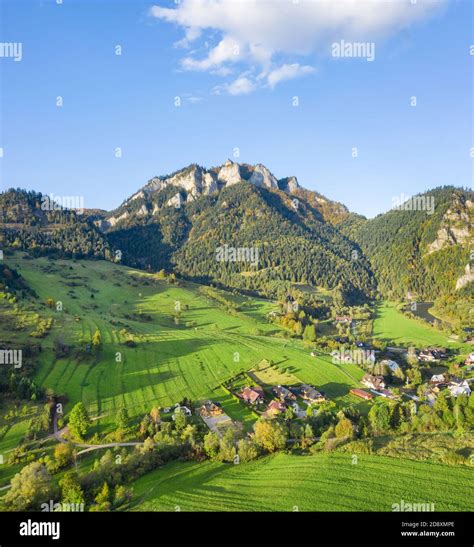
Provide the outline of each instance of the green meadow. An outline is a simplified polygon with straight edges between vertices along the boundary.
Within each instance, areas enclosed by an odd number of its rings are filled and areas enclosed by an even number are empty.
[[[445,333],[436,329],[429,324],[420,319],[415,319],[408,317],[396,308],[396,304],[385,301],[377,304],[376,315],[373,327],[373,337],[391,343],[408,346],[413,345],[414,347],[439,346],[450,348],[457,349],[464,353],[469,352],[469,345],[460,343],[452,339]]]
[[[474,503],[471,493],[474,483],[471,470],[465,467],[452,467],[443,465],[378,456],[357,456],[356,460],[352,455],[335,453],[310,456],[299,456],[280,454],[244,464],[196,463],[176,463],[157,470],[141,478],[134,483],[135,503],[132,509],[142,511],[381,511],[391,511],[393,503],[434,503],[434,511],[445,511],[474,510]]]
[[[202,294],[196,284],[184,282],[174,285],[151,274],[103,261],[49,260],[45,258],[27,259],[24,254],[17,253],[7,260],[37,293],[41,302],[51,299],[62,304],[62,311],[31,303],[29,313],[52,317],[55,321],[51,332],[42,342],[43,349],[37,364],[36,380],[43,388],[52,388],[56,394],[68,396],[67,411],[78,401],[83,401],[92,416],[102,416],[98,423],[106,425],[121,407],[126,406],[131,416],[143,414],[155,406],[168,406],[187,397],[195,401],[211,398],[223,401],[231,416],[242,417],[246,423],[255,416],[226,395],[220,385],[241,371],[250,369],[263,359],[273,361],[275,367],[292,373],[301,381],[314,384],[339,404],[362,403],[347,392],[356,385],[363,373],[356,365],[333,365],[330,356],[311,357],[301,341],[285,339],[278,335],[279,328],[267,322],[266,315],[275,305],[267,301],[228,294],[228,299],[239,305],[239,310],[228,308],[217,300]],[[96,329],[100,331],[103,343],[100,352],[87,355],[84,350]],[[23,326],[12,334],[18,344],[35,341],[28,336],[33,327]],[[56,359],[53,346],[58,339],[72,348],[68,357]],[[7,308],[9,324],[19,320],[19,313]]]

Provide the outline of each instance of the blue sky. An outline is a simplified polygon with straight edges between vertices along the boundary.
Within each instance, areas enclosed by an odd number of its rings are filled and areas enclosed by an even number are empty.
[[[241,162],[265,164],[278,177],[297,175],[300,184],[346,204],[351,210],[370,216],[389,209],[395,196],[409,195],[440,185],[472,186],[472,79],[471,33],[472,7],[470,0],[418,1],[415,6],[403,0],[394,9],[379,5],[348,14],[337,6],[333,12],[305,12],[304,0],[280,12],[267,3],[263,12],[257,0],[239,8],[239,2],[216,0],[213,13],[207,0],[197,0],[189,20],[190,0],[151,2],[140,0],[64,0],[61,6],[54,0],[2,0],[2,42],[22,42],[22,61],[0,57],[2,76],[2,187],[21,187],[59,195],[84,195],[86,207],[114,208],[152,177],[165,174],[194,162],[208,167],[221,164],[229,157]],[[342,39],[375,42],[375,60],[330,57],[331,44]],[[234,40],[239,48],[235,59],[218,45]],[[63,107],[56,107],[56,97],[62,96]],[[115,158],[115,148],[121,147],[122,158]],[[417,107],[410,106],[410,97],[417,97]],[[122,56],[115,55],[116,45],[122,46]],[[240,158],[233,158],[234,148],[240,149]],[[181,107],[174,106],[176,96],[181,97]],[[291,105],[296,95],[300,106]],[[359,157],[351,157],[355,146]]]

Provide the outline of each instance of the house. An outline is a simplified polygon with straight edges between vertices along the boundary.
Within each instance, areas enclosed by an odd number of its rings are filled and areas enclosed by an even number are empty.
[[[242,389],[238,396],[245,402],[249,404],[259,404],[264,402],[264,396],[263,389],[259,386],[255,386],[253,387],[246,387]]]
[[[310,402],[311,403],[315,403],[324,402],[326,399],[325,395],[317,390],[312,386],[304,384],[300,388],[299,392],[302,398]]]
[[[434,376],[433,374],[430,380],[430,383],[436,385],[441,384],[446,382],[446,379],[444,374],[435,374]]]
[[[283,402],[274,400],[269,403],[269,404],[266,410],[263,414],[264,417],[270,418],[275,416],[286,410],[286,406]]]
[[[425,348],[427,349],[421,350],[418,357],[420,361],[425,362],[431,362],[440,360],[446,358],[446,351],[442,348]]]
[[[470,353],[464,362],[465,365],[470,365],[474,364],[474,353]]]
[[[187,407],[185,406],[181,406],[178,404],[177,404],[174,409],[174,412],[172,416],[172,419],[175,420],[175,417],[178,412],[184,413],[185,416],[190,417],[192,414],[191,410]]]
[[[368,373],[366,373],[363,377],[361,381],[366,387],[377,390],[383,389],[385,388],[385,384],[384,380],[382,376],[375,376]]]
[[[452,397],[457,397],[460,395],[465,395],[469,397],[471,393],[471,390],[467,381],[465,379],[464,381],[458,382],[451,382],[448,388]]]
[[[366,400],[370,400],[373,399],[373,395],[361,389],[355,388],[354,388],[350,390],[350,393],[361,398]]]
[[[208,417],[206,418],[217,416],[223,414],[223,411],[221,407],[220,403],[215,403],[211,401],[208,401],[202,405],[199,409],[199,412],[202,417]]]
[[[287,388],[283,386],[279,385],[278,386],[274,386],[272,389],[273,393],[282,401],[289,400],[296,400],[296,398],[294,394]]]
[[[387,366],[394,374],[398,369],[399,371],[400,367],[397,362],[394,361],[389,359],[388,359],[381,361],[381,364],[387,365]]]
[[[348,316],[336,316],[335,320],[337,324],[338,323],[343,324],[347,323],[348,324],[352,323],[352,318]]]

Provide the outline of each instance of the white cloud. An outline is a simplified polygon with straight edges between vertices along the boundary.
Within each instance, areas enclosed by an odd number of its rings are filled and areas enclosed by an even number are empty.
[[[251,80],[248,77],[242,76],[232,82],[221,85],[214,88],[213,93],[218,95],[222,93],[227,93],[234,96],[239,95],[243,95],[251,93],[256,89],[256,84]]]
[[[229,62],[231,63],[236,62],[240,59],[240,47],[239,43],[230,37],[224,37],[218,44],[217,46],[211,49],[207,57],[201,60],[197,60],[191,57],[185,57],[182,61],[182,67],[187,70],[191,70],[204,71],[221,67],[224,63]]]
[[[271,88],[275,87],[275,85],[282,81],[296,78],[314,72],[314,68],[306,65],[302,66],[297,63],[292,64],[285,64],[273,70],[269,73],[267,77],[267,81]]]
[[[345,40],[376,41],[407,27],[411,24],[428,16],[448,0],[417,0],[415,4],[408,0],[299,0],[295,2],[291,0],[181,0],[175,8],[151,7],[150,14],[155,18],[176,24],[185,30],[185,45],[198,40],[202,35],[218,33],[221,38],[216,46],[202,53],[200,58],[196,53],[186,56],[182,61],[182,67],[188,70],[223,71],[230,70],[228,65],[242,64],[268,77],[267,84],[273,87],[280,81],[301,75],[302,66],[293,59],[281,66],[283,56],[287,62],[290,57],[314,55],[326,56],[330,54],[330,46],[333,41]],[[264,78],[257,78],[254,82],[254,88],[257,82],[264,82]],[[302,73],[310,73],[307,67]]]

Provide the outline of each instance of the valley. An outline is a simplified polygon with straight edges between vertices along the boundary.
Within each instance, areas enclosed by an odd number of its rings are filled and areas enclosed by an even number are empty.
[[[291,335],[286,327],[269,321],[269,314],[279,313],[279,302],[204,286],[163,274],[149,273],[101,260],[69,260],[40,257],[33,259],[24,252],[7,253],[8,266],[18,273],[28,290],[21,298],[2,296],[1,336],[11,346],[24,348],[23,365],[39,390],[51,400],[62,404],[59,435],[32,431],[32,423],[42,412],[43,404],[29,403],[20,407],[14,398],[2,400],[0,424],[0,452],[4,462],[0,467],[0,487],[7,493],[10,481],[28,461],[54,461],[56,447],[64,441],[64,419],[82,401],[91,419],[84,445],[105,447],[82,455],[81,443],[76,448],[79,474],[87,474],[93,463],[105,460],[107,449],[130,459],[143,444],[144,436],[139,431],[140,420],[154,408],[160,408],[162,424],[169,420],[165,410],[182,401],[196,413],[188,422],[198,436],[206,433],[196,409],[205,401],[214,401],[244,434],[252,433],[260,413],[234,395],[252,380],[257,380],[269,394],[275,384],[293,385],[308,384],[323,392],[329,402],[327,419],[343,410],[366,421],[374,402],[362,400],[349,391],[360,386],[365,371],[357,363],[336,363],[328,350]],[[363,510],[364,489],[358,489],[358,499],[351,499],[352,481],[361,481],[369,492],[382,477],[386,466],[392,474],[398,458],[364,454],[358,467],[351,464],[351,454],[306,455],[299,427],[304,427],[306,410],[318,407],[302,402],[303,417],[285,423],[299,439],[291,453],[235,466],[230,463],[169,463],[133,482],[125,481],[135,494],[120,510],[168,510],[176,504],[184,510],[211,510],[218,502],[223,510],[292,510],[295,503],[302,510]],[[456,343],[427,323],[407,317],[388,301],[374,306],[373,339],[400,347],[444,345],[453,349],[456,361],[468,354],[470,344]],[[444,465],[437,455],[431,464],[402,460],[400,482],[371,504],[372,510],[389,510],[394,498],[409,499],[408,484],[419,499],[426,495],[423,476],[432,472],[430,466],[436,465],[456,481],[465,482],[465,465]],[[436,503],[440,510],[455,510],[463,505],[462,487],[450,499],[442,496],[442,481]],[[264,501],[258,495],[259,488],[280,488],[282,496]],[[289,466],[309,486],[303,490],[285,478]],[[324,501],[326,487],[338,493],[339,503]],[[126,408],[126,427],[117,431],[117,417]],[[51,325],[39,339],[32,335],[44,321]],[[311,429],[324,438],[325,426],[316,419]],[[225,492],[225,500],[204,493],[216,489]],[[249,490],[234,491],[235,481],[248,485]],[[362,471],[361,477],[350,478],[355,469]],[[464,432],[466,446],[470,445],[470,432]],[[99,332],[100,348],[92,347]],[[187,506],[191,488],[195,501]],[[440,453],[449,454],[450,443]],[[39,345],[40,352],[26,349]]]

